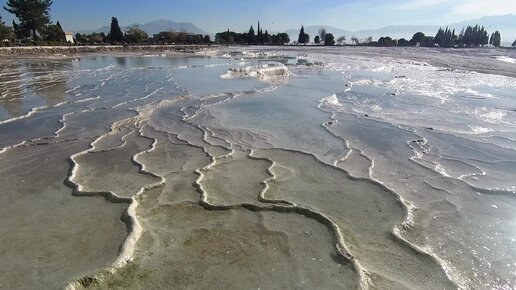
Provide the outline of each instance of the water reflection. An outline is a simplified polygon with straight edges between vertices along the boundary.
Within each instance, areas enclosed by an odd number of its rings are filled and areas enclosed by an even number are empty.
[[[5,98],[3,96],[0,102],[0,106],[4,108],[7,112],[10,117],[18,116],[23,114],[23,103],[22,99],[23,95],[19,84],[22,82],[16,80],[13,88],[9,90],[9,94],[7,94]],[[1,79],[0,77],[0,81],[2,81]],[[3,90],[3,86],[1,89]]]
[[[53,106],[62,102],[65,100],[67,90],[69,89],[67,84],[68,80],[69,72],[72,67],[72,60],[70,59],[60,61],[27,65],[26,67],[28,72],[33,76],[29,84],[29,86],[32,90],[35,96],[38,96],[44,99],[46,106]]]
[[[14,63],[0,67],[0,120],[4,120],[22,116],[35,107],[46,106],[53,106],[62,102],[66,99],[67,92],[69,88],[70,71],[73,66],[71,59],[50,62]]]
[[[133,57],[135,58],[131,58],[133,67],[144,68],[148,67],[150,62],[150,59],[146,57]]]
[[[128,57],[124,56],[90,56],[82,58],[72,59],[33,60],[25,62],[11,62],[0,65],[0,121],[14,118],[25,115],[34,108],[45,106],[53,106],[66,101],[71,97],[75,97],[70,93],[74,88],[82,86],[83,75],[104,75],[107,80],[114,74],[134,68],[167,68],[171,67],[198,68],[208,64],[223,64],[228,63],[226,59],[213,58],[204,56],[180,57],[159,55],[159,57],[139,56]],[[209,69],[217,77],[213,78],[218,80],[218,75],[223,74],[216,69]],[[190,80],[198,80],[197,69],[191,73],[197,75]]]
[[[22,90],[23,86],[22,83],[22,79],[23,75],[20,69],[20,66],[16,64],[0,66],[0,107],[4,109],[9,117],[19,116],[23,112],[22,105],[22,101],[24,94]],[[0,118],[2,115],[0,111]]]
[[[122,67],[126,67],[127,63],[127,58],[125,57],[114,57],[115,60],[118,65]]]

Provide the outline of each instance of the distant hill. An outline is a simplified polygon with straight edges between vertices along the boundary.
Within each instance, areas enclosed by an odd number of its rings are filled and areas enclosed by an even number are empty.
[[[377,29],[373,29],[356,31],[354,35],[360,38],[363,38],[371,36],[375,40],[383,36],[389,36],[396,39],[402,38],[409,39],[417,32],[422,32],[428,35],[434,35],[438,30],[440,26],[426,25],[399,25],[395,26],[388,26]]]
[[[479,24],[483,25],[489,33],[499,30],[502,36],[502,43],[507,45],[513,42],[516,38],[516,15],[509,14],[500,16],[488,16],[452,24],[444,25],[406,25],[388,26],[377,29],[372,29],[356,31],[350,31],[325,25],[318,25],[305,27],[305,31],[310,35],[312,42],[321,27],[325,27],[328,32],[333,34],[336,38],[340,36],[346,36],[348,40],[353,36],[360,38],[365,38],[371,36],[375,40],[383,36],[389,36],[396,39],[403,38],[410,39],[414,33],[419,31],[431,36],[435,35],[440,27],[449,27],[457,30],[457,35],[464,26]],[[297,41],[299,32],[299,28],[285,31],[290,37],[292,41]]]
[[[516,15],[512,14],[497,16],[488,16],[476,19],[445,25],[405,25],[387,26],[380,28],[355,31],[351,31],[326,25],[314,25],[305,27],[305,32],[309,34],[312,41],[317,34],[322,26],[336,37],[345,36],[349,40],[353,35],[362,39],[371,36],[375,40],[383,36],[389,36],[396,39],[403,38],[410,39],[414,33],[421,31],[427,35],[434,36],[439,28],[447,26],[456,29],[457,35],[462,28],[468,25],[473,25],[478,24],[482,25],[491,33],[498,29],[501,32],[503,45],[510,45],[516,38]],[[195,34],[200,34],[213,36],[213,33],[209,33],[191,23],[181,22],[176,22],[168,20],[158,20],[138,25],[150,35],[169,30],[180,31],[186,31]],[[289,36],[292,41],[297,41],[300,27],[285,31]],[[78,31],[81,33],[103,32],[107,34],[110,29],[109,25],[94,30]],[[128,26],[121,26],[124,31]]]
[[[389,36],[393,38],[409,38],[415,33],[420,31],[430,35],[435,34],[439,28],[439,26],[425,25],[410,25],[388,26],[377,29],[372,29],[356,31],[350,31],[326,25],[317,25],[313,26],[309,26],[305,27],[305,32],[309,34],[312,42],[315,36],[318,35],[320,28],[324,27],[328,33],[332,33],[337,38],[341,36],[346,36],[348,42],[353,35],[359,38],[366,38],[370,36],[375,40],[383,36]],[[293,41],[297,41],[299,33],[299,29],[291,29],[284,32],[289,34],[290,39]]]
[[[150,35],[156,34],[163,31],[173,30],[176,31],[184,31],[195,34],[202,34],[204,35],[209,34],[192,23],[176,22],[168,20],[158,20],[143,24],[136,24]],[[91,30],[79,31],[79,33],[85,33],[89,34],[95,32],[103,32],[107,34],[110,30],[110,26],[104,26],[97,29]],[[129,26],[128,25],[120,27],[123,31]]]

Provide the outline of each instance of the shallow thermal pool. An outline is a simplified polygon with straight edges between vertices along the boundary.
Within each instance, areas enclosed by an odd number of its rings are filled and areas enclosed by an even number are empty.
[[[408,49],[401,54],[377,48],[308,49],[228,48],[211,55],[86,56],[71,58],[4,60],[0,63],[0,203],[0,289],[53,289],[67,286],[97,289],[459,289],[516,289],[516,79],[508,73],[509,50],[467,55],[482,64],[490,57],[493,72],[500,65],[501,74],[487,74],[484,67],[455,68],[439,64],[463,57],[459,53],[446,51],[430,57],[426,50]]]

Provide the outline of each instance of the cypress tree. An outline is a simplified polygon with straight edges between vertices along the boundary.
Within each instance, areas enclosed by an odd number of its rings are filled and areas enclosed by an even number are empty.
[[[248,33],[248,44],[254,44],[255,42],[255,32],[253,26],[251,26]]]
[[[482,25],[481,41],[481,45],[483,46],[488,44],[489,42],[489,35],[487,31]]]
[[[304,34],[305,36],[304,27],[302,24],[299,34],[298,39],[298,43],[300,44],[304,44],[304,38],[305,40]]]
[[[124,37],[124,36],[119,25],[118,20],[116,17],[112,17],[111,26],[110,31],[107,38],[113,42],[122,42]]]
[[[455,29],[451,30],[447,27],[444,31],[442,28],[440,28],[434,39],[435,43],[436,43],[441,47],[454,47],[457,41],[457,36],[455,33]]]
[[[477,24],[473,27],[469,26],[462,30],[458,38],[460,46],[465,47],[470,47],[475,46],[473,47],[488,45],[486,44],[491,44],[491,40],[487,31],[484,27]]]
[[[301,44],[305,44],[309,42],[310,41],[310,37],[306,32],[305,34],[304,26],[302,26],[300,30],[300,32],[298,38],[298,43]]]
[[[444,36],[444,32],[442,28],[439,28],[439,29],[434,39],[435,39],[435,42],[440,46],[444,45],[443,44]]]
[[[262,41],[263,33],[260,27],[260,23],[258,20],[257,33],[257,42],[258,44],[262,44]]]
[[[268,32],[268,30],[265,30],[264,39],[264,44],[269,44],[271,41],[271,37]]]
[[[62,41],[66,41],[66,35],[59,21],[58,22],[57,20],[56,25],[58,28],[60,35],[60,37]]]
[[[443,47],[450,47],[451,37],[451,32],[447,26],[444,33],[444,38],[442,44]]]
[[[495,31],[492,35],[491,39],[492,43],[489,43],[496,47],[499,47],[501,43],[501,35],[499,31]]]

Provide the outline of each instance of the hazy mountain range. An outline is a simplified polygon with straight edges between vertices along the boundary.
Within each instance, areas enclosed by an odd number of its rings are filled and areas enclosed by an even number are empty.
[[[176,22],[168,20],[157,20],[148,23],[142,24],[136,24],[150,35],[156,34],[163,31],[167,31],[171,30],[178,31],[186,31],[195,34],[202,34],[204,35],[209,34],[195,25],[191,23],[181,22]],[[85,33],[89,34],[95,32],[102,32],[107,34],[110,30],[110,26],[104,26],[97,29],[89,30],[79,31],[79,33]],[[120,27],[124,31],[129,25]]]
[[[410,39],[415,32],[422,32],[431,36],[435,35],[440,27],[448,26],[452,29],[456,29],[457,36],[464,26],[479,24],[483,25],[490,34],[496,30],[500,31],[502,37],[502,41],[506,43],[510,41],[512,43],[516,38],[516,15],[509,14],[501,16],[489,16],[457,23],[440,26],[441,25],[404,25],[388,26],[377,29],[362,30],[356,31],[350,31],[325,25],[305,26],[305,32],[309,34],[312,39],[318,34],[320,28],[324,27],[328,33],[332,33],[336,38],[340,36],[346,36],[348,40],[353,36],[360,38],[365,38],[370,36],[375,40],[383,36],[389,36],[396,39],[403,38]],[[289,34],[292,41],[297,40],[299,33],[299,28],[285,31]]]
[[[353,36],[363,39],[370,36],[375,40],[383,36],[389,36],[396,39],[403,38],[410,39],[413,34],[420,31],[428,35],[432,36],[436,34],[439,28],[447,26],[456,30],[458,34],[462,28],[468,25],[473,25],[478,24],[482,25],[487,29],[489,33],[499,30],[502,35],[502,42],[506,44],[516,39],[516,15],[510,14],[499,16],[488,16],[476,19],[446,25],[404,25],[388,26],[377,29],[373,29],[354,31],[350,31],[326,25],[305,26],[305,32],[309,34],[312,40],[318,33],[320,28],[324,27],[328,32],[333,34],[336,38],[340,36],[346,36],[348,40]],[[175,31],[185,31],[196,34],[210,35],[213,37],[216,32],[207,32],[191,23],[180,22],[176,22],[168,20],[158,20],[143,24],[138,25],[150,35],[156,34],[162,31],[174,30]],[[299,32],[299,27],[285,31],[290,37],[291,41],[297,41]],[[83,33],[103,32],[107,34],[110,30],[110,26],[106,26],[93,30],[79,31]],[[125,30],[128,26],[123,26],[121,30]]]

